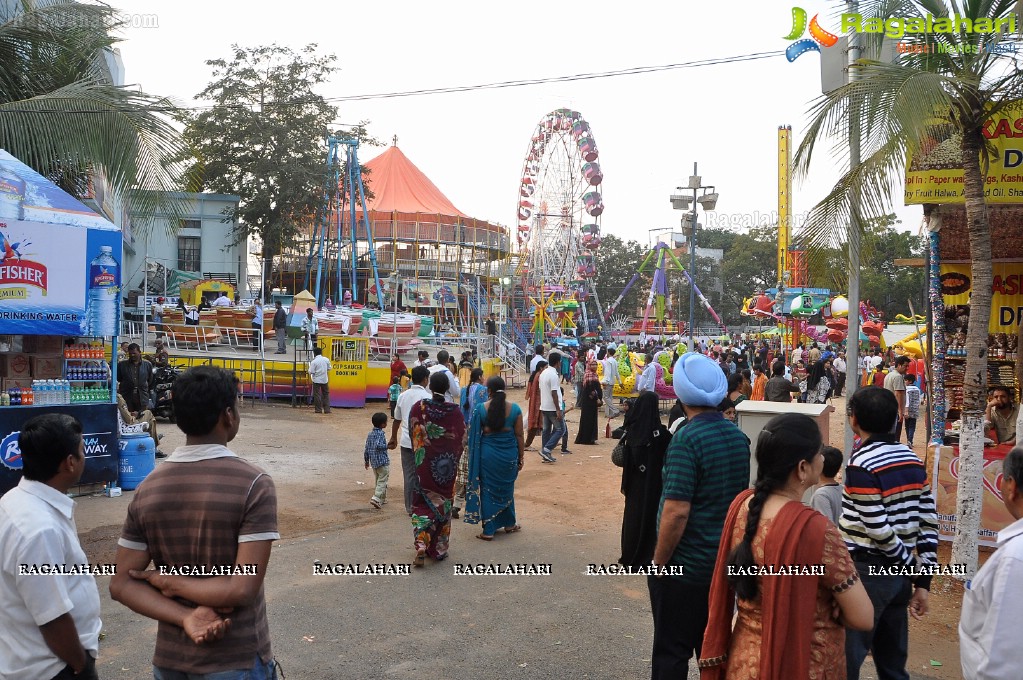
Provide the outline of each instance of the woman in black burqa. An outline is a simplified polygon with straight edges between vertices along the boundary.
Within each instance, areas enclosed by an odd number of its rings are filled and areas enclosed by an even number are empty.
[[[619,559],[619,564],[637,567],[645,567],[651,565],[657,534],[657,514],[662,488],[662,471],[666,450],[672,437],[660,420],[658,395],[654,392],[643,392],[628,411],[624,421],[627,454],[623,470],[621,491],[625,497],[625,505],[622,527],[622,555]]]

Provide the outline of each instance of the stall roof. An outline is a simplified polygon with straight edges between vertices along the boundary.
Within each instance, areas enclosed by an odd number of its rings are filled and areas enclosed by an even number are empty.
[[[3,149],[0,149],[0,182],[11,183],[14,190],[23,194],[22,207],[25,221],[65,225],[73,227],[119,231],[119,227],[112,223],[89,208],[77,199]]]

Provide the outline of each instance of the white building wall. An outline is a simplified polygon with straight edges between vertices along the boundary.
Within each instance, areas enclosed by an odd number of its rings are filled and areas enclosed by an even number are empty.
[[[179,270],[184,263],[179,261],[179,237],[200,238],[200,255],[199,272],[233,273],[239,282],[239,292],[242,297],[249,297],[246,282],[247,268],[247,243],[245,239],[235,242],[235,219],[225,221],[224,208],[236,208],[240,198],[232,195],[183,193],[174,195],[185,203],[180,224],[167,215],[158,215],[146,235],[136,233],[132,249],[125,247],[122,285],[125,295],[134,290],[141,291],[143,287],[144,265],[148,261],[150,270]]]

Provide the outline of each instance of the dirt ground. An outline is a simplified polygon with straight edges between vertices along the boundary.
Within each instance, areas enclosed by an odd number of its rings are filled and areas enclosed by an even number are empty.
[[[305,557],[317,555],[322,540],[348,536],[355,546],[368,532],[376,533],[386,562],[411,562],[411,535],[402,516],[400,460],[392,455],[390,502],[382,511],[370,507],[373,474],[363,469],[362,450],[372,412],[387,409],[383,403],[373,403],[364,409],[333,409],[330,415],[315,415],[310,408],[293,408],[283,402],[245,403],[241,433],[232,448],[270,472],[277,486],[281,544]],[[613,440],[603,438],[605,420],[600,416],[600,439],[595,446],[570,445],[573,454],[560,457],[556,465],[541,465],[537,454],[529,452],[516,486],[516,501],[524,530],[509,541],[494,541],[494,547],[511,551],[499,561],[529,561],[511,541],[550,534],[551,557],[542,562],[575,560],[614,562],[623,507],[619,470],[609,462]],[[915,678],[960,678],[957,628],[963,588],[956,582],[938,579],[930,597],[930,612],[923,622],[910,621],[910,670]],[[76,517],[83,545],[92,563],[112,563],[121,522],[132,494],[128,491],[121,498],[79,497]],[[636,648],[634,662],[648,667],[649,643],[651,629],[645,583],[630,581],[604,591],[590,587],[576,596],[592,601],[579,604],[601,611],[633,613],[637,630],[621,641]],[[478,529],[457,521],[452,534],[452,552],[459,561],[491,561],[490,545],[471,539]],[[136,673],[146,654],[104,642],[109,677],[146,677]],[[594,660],[592,651],[582,651],[571,669],[563,666],[549,677],[629,677],[642,670],[585,670]],[[127,613],[125,622],[117,604],[110,603],[102,583],[105,625],[108,620],[107,609],[114,608],[110,629],[142,628],[138,644],[152,648],[151,623]],[[172,425],[161,422],[165,451],[184,443],[184,436]],[[841,446],[843,402],[836,400],[832,421],[833,444]],[[573,537],[591,537],[600,544],[598,560],[574,543]],[[415,675],[407,666],[394,666],[384,674],[398,678]],[[271,588],[267,588],[277,652],[275,613],[284,603],[271,601]],[[578,411],[569,413],[570,442],[574,441]],[[488,677],[516,677],[515,670],[493,670]],[[365,554],[352,554],[343,561],[375,561]],[[523,390],[508,391],[511,399],[524,405]],[[938,561],[945,563],[949,558],[948,544],[942,544]],[[573,620],[580,636],[586,637],[587,622]],[[325,672],[288,677],[346,677]],[[308,634],[294,644],[308,651],[311,643]],[[594,584],[593,578],[566,582],[572,591],[578,581]],[[270,570],[285,568],[274,557]],[[450,670],[435,677],[458,676]],[[561,614],[574,619],[578,613]]]

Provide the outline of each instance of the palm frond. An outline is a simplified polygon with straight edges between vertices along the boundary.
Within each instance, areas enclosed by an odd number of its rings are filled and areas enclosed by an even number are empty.
[[[173,199],[160,199],[161,193],[180,190],[179,171],[168,159],[187,151],[179,133],[168,120],[149,110],[172,105],[166,100],[99,82],[81,81],[26,100],[0,103],[0,146],[43,174],[50,175],[59,168],[86,173],[98,167],[126,201],[133,219],[144,233],[156,210],[173,210]]]
[[[88,4],[66,0],[23,0],[2,5],[7,12],[0,20],[0,145],[45,176],[66,178],[65,187],[73,189],[94,172],[102,172],[117,195],[124,200],[138,232],[147,231],[156,212],[180,213],[181,202],[166,194],[184,188],[181,181],[190,153],[174,123],[161,112],[175,107],[169,100],[111,84],[105,63],[105,53],[117,40],[111,34],[120,24],[114,10],[106,5]]]

